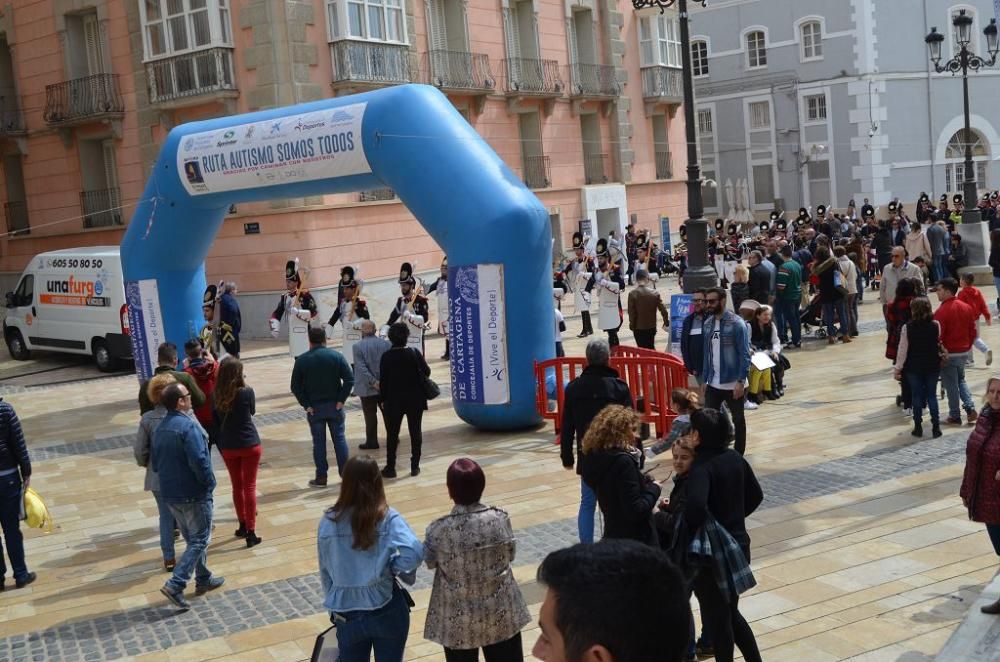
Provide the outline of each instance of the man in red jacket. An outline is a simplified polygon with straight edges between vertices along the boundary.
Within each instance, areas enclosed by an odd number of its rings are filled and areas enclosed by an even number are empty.
[[[975,405],[965,378],[965,365],[977,336],[976,324],[977,314],[975,310],[957,298],[958,284],[953,278],[944,278],[939,283],[936,293],[941,304],[933,317],[941,326],[941,342],[948,353],[948,361],[941,371],[941,380],[947,395],[950,415],[945,423],[961,425],[960,404],[965,410],[970,424],[974,423],[977,417]]]
[[[204,403],[194,409],[195,417],[209,435],[210,443],[214,441],[213,404],[213,394],[216,386],[219,365],[208,350],[202,346],[199,340],[192,338],[185,343],[185,350],[184,371],[192,376],[205,397]]]

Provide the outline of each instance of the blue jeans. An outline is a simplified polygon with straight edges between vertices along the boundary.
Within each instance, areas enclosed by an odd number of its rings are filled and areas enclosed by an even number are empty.
[[[183,592],[193,573],[197,585],[204,585],[213,575],[206,565],[207,548],[211,538],[211,530],[213,511],[213,499],[209,497],[201,500],[173,502],[167,503],[186,543],[186,548],[183,555],[177,562],[173,574],[166,584],[169,589],[175,592]]]
[[[402,662],[410,621],[409,609],[401,591],[395,590],[389,603],[379,609],[367,611],[348,612],[341,615],[333,615],[332,619],[336,626],[336,632],[339,651],[339,662],[370,662],[373,648],[376,662]]]
[[[911,391],[912,414],[915,424],[921,424],[924,406],[928,408],[932,425],[939,425],[939,411],[936,391],[939,373],[921,374],[905,371],[904,379],[908,380]]]
[[[787,329],[791,328],[791,343],[798,345],[801,341],[801,324],[799,314],[799,300],[788,300],[777,298],[775,302],[775,309],[777,320],[779,337],[783,343],[787,340]]]
[[[157,505],[159,518],[159,539],[162,555],[164,559],[175,559],[174,533],[175,525],[175,519],[168,505],[162,498],[158,491],[152,492]]]
[[[337,410],[334,401],[313,406],[313,413],[307,415],[313,446],[313,453],[317,477],[326,479],[329,469],[327,457],[326,432],[328,428],[332,439],[338,467],[338,474],[341,474],[349,454],[346,440],[345,425],[345,416],[343,410]]]
[[[986,528],[995,552],[1000,557],[1000,524],[986,524]]]
[[[578,532],[581,543],[594,543],[595,515],[597,503],[596,493],[581,479],[581,501],[578,516]]]
[[[949,412],[949,417],[953,419],[960,419],[960,406],[967,410],[975,410],[975,404],[965,379],[965,364],[969,357],[969,352],[949,354],[948,365],[941,370],[941,381],[947,395]]]
[[[864,285],[864,278],[862,273],[862,269],[859,268],[856,280],[856,284],[857,294],[855,301],[855,313],[857,308],[857,303],[863,301]]]
[[[22,482],[18,471],[0,477],[0,526],[3,532],[3,539],[12,569],[15,581],[21,581],[27,578],[29,573],[26,565],[23,541],[23,536],[19,527],[19,520]],[[0,579],[6,576],[7,567],[5,563],[2,549],[0,549]]]
[[[837,335],[842,336],[848,336],[850,331],[849,326],[849,321],[844,300],[822,304],[822,311],[823,321],[826,326],[828,336],[833,337]],[[834,314],[835,312],[840,322],[840,331],[838,335],[835,331],[834,320]]]
[[[935,283],[947,276],[947,269],[946,267],[947,255],[945,254],[932,257],[932,277]]]

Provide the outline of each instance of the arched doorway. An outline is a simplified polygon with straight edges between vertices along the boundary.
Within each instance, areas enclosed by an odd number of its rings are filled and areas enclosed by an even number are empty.
[[[945,148],[945,191],[950,195],[963,192],[963,183],[965,179],[965,152],[967,144],[971,144],[974,167],[974,174],[978,192],[988,189],[988,183],[990,152],[989,143],[983,135],[975,129],[970,129],[967,139],[964,127],[955,132],[949,140]]]

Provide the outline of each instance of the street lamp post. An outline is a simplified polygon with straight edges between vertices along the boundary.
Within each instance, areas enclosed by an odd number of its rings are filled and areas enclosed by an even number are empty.
[[[953,18],[952,23],[954,27],[959,50],[950,60],[941,65],[942,47],[945,38],[934,26],[925,38],[933,67],[939,74],[949,70],[953,75],[961,72],[963,85],[964,129],[963,136],[965,143],[963,182],[963,197],[964,203],[963,224],[982,222],[982,218],[977,206],[978,196],[972,151],[972,135],[970,123],[970,109],[968,79],[969,70],[977,71],[985,67],[991,67],[996,63],[998,51],[998,31],[996,19],[991,19],[989,24],[983,31],[987,41],[988,59],[974,53],[968,48],[972,38],[973,19],[962,8]]]
[[[707,245],[708,239],[708,223],[703,216],[702,184],[698,157],[693,84],[687,0],[631,0],[635,9],[659,7],[661,12],[677,3],[679,15],[682,63],[683,96],[687,153],[687,207],[688,217],[686,221],[688,266],[683,279],[684,292],[690,293],[699,288],[716,286],[719,282],[714,266],[709,265]],[[694,0],[704,7],[708,0]]]

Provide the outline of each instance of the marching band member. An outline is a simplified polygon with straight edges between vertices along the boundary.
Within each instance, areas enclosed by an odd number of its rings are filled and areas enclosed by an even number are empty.
[[[235,341],[235,337],[232,326],[222,321],[219,309],[219,298],[224,284],[220,282],[218,286],[214,285],[208,285],[204,293],[202,310],[206,324],[202,328],[199,333],[198,338],[202,346],[210,351],[217,361],[221,361],[228,353],[225,346],[232,346]]]
[[[563,272],[567,277],[571,288],[574,293],[574,302],[575,310],[580,312],[582,320],[582,331],[577,337],[582,338],[593,334],[593,329],[590,311],[591,298],[589,286],[595,268],[593,259],[585,254],[586,239],[581,232],[574,232],[572,240],[572,247],[575,253],[575,258],[568,263]]]
[[[647,272],[649,281],[655,290],[659,278],[659,274],[656,263],[651,256],[651,247],[648,235],[645,231],[638,235],[635,242],[636,252],[636,260],[633,269],[633,273],[637,273],[641,269]]]
[[[596,245],[596,252],[598,260],[598,268],[592,276],[588,285],[588,290],[597,287],[599,307],[598,320],[599,328],[607,333],[609,345],[613,347],[619,344],[618,331],[623,321],[623,311],[620,298],[620,293],[625,287],[623,276],[619,265],[612,260],[607,241],[599,238]]]
[[[318,309],[314,298],[304,286],[302,275],[299,270],[299,262],[297,258],[286,263],[285,275],[286,293],[282,294],[279,302],[270,319],[271,336],[277,339],[280,329],[280,323],[283,316],[287,315],[289,322],[289,347],[290,355],[295,358],[309,350],[308,330],[311,322],[318,314]]]
[[[341,352],[353,368],[353,346],[362,338],[361,325],[364,320],[370,319],[370,314],[365,300],[359,296],[363,283],[354,277],[356,271],[350,267],[345,267],[342,271],[341,283],[338,288],[338,297],[342,298],[329,323],[332,331],[334,323],[338,320],[342,323],[343,343]]]
[[[440,357],[447,360],[450,356],[450,340],[448,336],[449,308],[448,283],[448,269],[447,256],[442,261],[440,269],[440,277],[434,281],[426,291],[426,295],[430,295],[432,292],[436,293],[438,321],[438,333],[445,337],[445,347],[444,354]]]
[[[383,330],[387,333],[388,327],[397,321],[401,320],[409,326],[410,333],[406,345],[424,354],[424,332],[428,328],[429,308],[428,301],[417,289],[412,265],[405,261],[401,266],[399,281],[401,294],[396,303]]]

